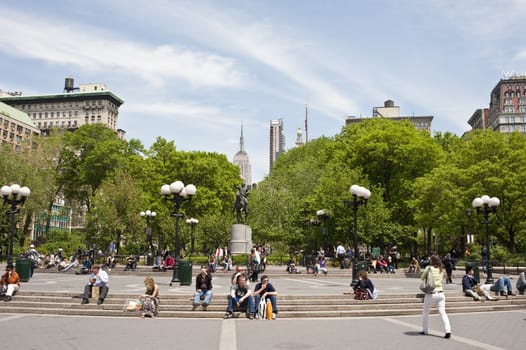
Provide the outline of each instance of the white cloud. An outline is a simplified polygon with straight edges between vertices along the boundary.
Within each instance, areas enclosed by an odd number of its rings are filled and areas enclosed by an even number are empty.
[[[0,38],[0,49],[12,55],[42,61],[53,64],[73,65],[80,69],[85,69],[93,71],[118,70],[127,75],[138,75],[142,79],[156,86],[162,86],[175,79],[184,81],[195,87],[217,86],[222,87],[239,87],[245,83],[245,73],[237,67],[237,62],[231,58],[208,52],[192,50],[181,46],[173,45],[153,46],[116,38],[113,34],[94,27],[73,23],[65,23],[63,19],[38,17],[3,8],[2,13],[2,34]],[[35,31],[35,23],[39,24]]]

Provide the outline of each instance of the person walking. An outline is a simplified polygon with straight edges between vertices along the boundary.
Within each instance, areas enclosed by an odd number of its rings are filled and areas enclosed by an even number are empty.
[[[442,320],[443,325],[445,330],[445,334],[444,338],[448,339],[451,338],[451,328],[449,320],[445,310],[446,300],[443,290],[442,281],[444,278],[444,271],[441,259],[436,255],[432,255],[430,261],[430,265],[423,271],[421,278],[424,282],[430,273],[434,282],[435,288],[432,293],[426,293],[424,298],[423,313],[422,332],[419,334],[428,335],[428,330],[429,312],[432,305],[437,304],[437,308]]]

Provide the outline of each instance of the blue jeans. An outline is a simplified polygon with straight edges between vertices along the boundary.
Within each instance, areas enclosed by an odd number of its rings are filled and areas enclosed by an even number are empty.
[[[255,308],[254,299],[252,295],[250,295],[238,306],[242,308],[247,307],[249,311],[251,314],[255,314]],[[228,301],[227,312],[233,312],[234,308],[237,307],[237,301],[229,295],[228,296]]]
[[[511,282],[509,278],[507,277],[500,277],[499,279],[495,281],[495,290],[501,292],[502,292],[506,291],[505,286],[506,286],[508,292],[512,292],[513,290]]]
[[[212,297],[212,290],[208,290],[205,292],[201,291],[195,293],[194,298],[194,304],[196,305],[200,303],[200,299],[204,294],[204,300],[203,304],[208,305],[209,305]]]
[[[270,295],[272,296],[267,296],[266,299],[270,299],[272,306],[272,312],[278,314],[277,304],[276,301],[276,296],[274,295]],[[255,305],[259,305],[260,302],[262,297],[259,293],[255,298]]]

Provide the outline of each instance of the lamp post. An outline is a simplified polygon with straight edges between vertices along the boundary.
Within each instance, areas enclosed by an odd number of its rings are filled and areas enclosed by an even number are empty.
[[[358,282],[358,269],[357,265],[358,259],[358,243],[357,220],[357,212],[359,207],[366,204],[372,193],[367,188],[354,184],[348,189],[353,197],[353,200],[346,200],[345,203],[353,209],[354,229],[354,245],[353,258],[352,281],[352,286],[355,286]]]
[[[8,264],[13,264],[13,246],[15,231],[15,214],[19,212],[19,208],[23,206],[24,203],[30,194],[30,190],[27,186],[21,187],[17,183],[9,186],[5,185],[0,188],[0,194],[2,195],[4,204],[11,206],[7,212],[7,215],[9,219],[10,227],[9,243],[8,252]]]
[[[329,215],[325,209],[321,209],[316,212],[318,219],[321,223],[322,224],[321,228],[321,232],[324,244],[324,252],[328,245],[328,230],[326,225],[326,221],[329,217]]]
[[[146,222],[145,232],[148,242],[148,250],[149,256],[153,256],[153,240],[151,227],[149,226],[150,220],[156,217],[157,213],[154,211],[147,210],[145,211],[141,211],[140,213],[141,217],[145,218]]]
[[[490,252],[489,237],[489,230],[488,225],[492,222],[489,218],[489,213],[496,213],[496,210],[500,203],[499,198],[495,197],[491,197],[491,199],[488,195],[484,195],[476,198],[472,201],[472,205],[476,210],[478,214],[483,214],[483,220],[480,221],[485,225],[485,245],[487,253],[487,275],[486,284],[493,284],[491,258]]]
[[[192,218],[186,220],[186,222],[189,226],[190,224],[191,232],[191,241],[190,256],[191,258],[194,252],[195,238],[195,227],[199,222],[199,220],[192,217]]]
[[[172,282],[179,282],[179,278],[178,274],[179,266],[180,243],[179,234],[179,219],[185,215],[179,213],[182,203],[186,200],[190,201],[192,197],[196,192],[196,187],[192,184],[185,186],[183,182],[179,181],[176,181],[169,185],[165,184],[161,187],[161,194],[165,196],[165,200],[171,200],[174,204],[174,210],[171,215],[175,217],[175,234],[174,251],[175,249],[174,257],[175,261],[172,279],[170,286],[172,285]]]

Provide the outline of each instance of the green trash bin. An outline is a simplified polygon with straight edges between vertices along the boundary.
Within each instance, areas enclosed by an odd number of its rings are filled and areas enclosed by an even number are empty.
[[[192,264],[190,261],[180,260],[179,261],[178,278],[181,286],[182,285],[191,285],[192,283]]]
[[[466,262],[465,265],[466,267],[470,266],[473,267],[474,275],[475,279],[480,283],[481,283],[480,276],[480,272],[479,265],[475,262]]]
[[[367,271],[367,262],[365,261],[357,261],[359,262],[355,262],[357,271],[358,271],[362,270]]]
[[[154,264],[154,258],[152,254],[150,253],[149,252],[146,256],[146,265],[149,266],[153,266]]]
[[[21,282],[28,282],[30,278],[31,267],[32,261],[26,258],[20,257],[21,258],[17,258],[15,265],[15,270],[19,276]]]

